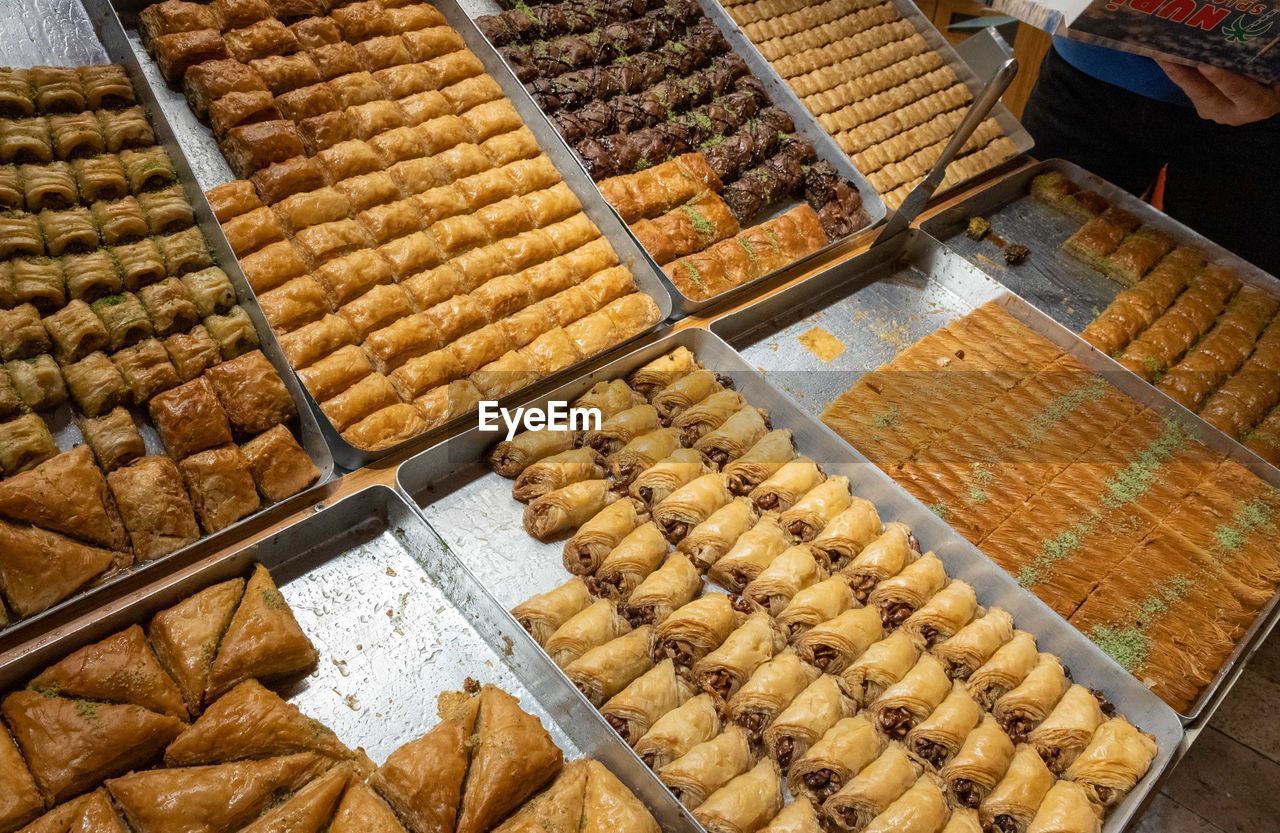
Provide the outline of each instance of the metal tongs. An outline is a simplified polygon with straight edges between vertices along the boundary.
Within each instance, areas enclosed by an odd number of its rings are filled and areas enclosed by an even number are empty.
[[[1009,57],[999,67],[973,102],[956,131],[926,176],[909,194],[889,219],[872,245],[878,245],[887,241],[908,228],[924,208],[944,179],[947,167],[958,154],[973,133],[994,107],[1017,73],[1018,65],[1016,58]]]

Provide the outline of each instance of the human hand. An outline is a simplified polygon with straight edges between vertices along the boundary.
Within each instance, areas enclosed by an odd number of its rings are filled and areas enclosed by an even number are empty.
[[[1190,66],[1163,61],[1157,62],[1172,81],[1185,93],[1201,117],[1227,126],[1238,126],[1265,120],[1280,113],[1280,84],[1268,85],[1220,68],[1206,65]]]

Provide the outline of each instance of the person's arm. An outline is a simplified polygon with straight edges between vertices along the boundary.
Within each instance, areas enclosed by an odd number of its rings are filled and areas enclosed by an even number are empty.
[[[1237,126],[1265,120],[1280,113],[1280,84],[1267,85],[1220,68],[1206,65],[1190,66],[1161,61],[1160,65],[1173,82],[1179,86],[1189,98],[1201,117],[1224,125]]]

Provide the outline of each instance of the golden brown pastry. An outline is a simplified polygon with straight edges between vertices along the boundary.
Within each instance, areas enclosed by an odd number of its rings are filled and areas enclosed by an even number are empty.
[[[777,616],[784,610],[796,593],[829,577],[806,545],[797,545],[785,549],[769,562],[763,570],[742,589],[742,597],[758,609],[766,611],[772,616]]]
[[[1046,718],[1070,686],[1070,680],[1063,665],[1055,655],[1041,652],[1037,664],[1019,685],[1002,696],[995,703],[993,713],[999,723],[1017,744],[1027,740],[1029,733]]]
[[[0,520],[0,551],[5,555],[0,561],[0,589],[10,610],[18,616],[29,616],[42,611],[73,594],[94,579],[115,566],[128,563],[129,559],[118,552],[89,546],[49,531],[33,527],[14,525]]]
[[[1066,770],[1086,747],[1096,730],[1106,719],[1099,698],[1090,690],[1078,684],[1069,688],[1043,722],[1034,728],[1027,737],[1027,741],[1035,748],[1052,772],[1059,775]]]
[[[15,830],[37,816],[45,808],[44,800],[26,763],[7,731],[0,731],[0,783],[4,788],[0,793],[0,829]]]
[[[7,696],[0,708],[42,794],[50,804],[60,802],[91,788],[104,780],[154,760],[184,726],[179,719],[130,704],[117,704],[52,696],[34,691],[18,691]]]
[[[758,519],[751,528],[739,535],[725,554],[715,561],[708,574],[710,579],[735,592],[741,592],[753,581],[778,557],[790,547],[790,539],[774,517],[767,515]]]
[[[1038,665],[1039,657],[1034,636],[1024,631],[1015,631],[1013,637],[1003,645],[984,663],[969,676],[967,682],[969,689],[979,703],[989,710],[1007,692],[1015,688]]]
[[[588,772],[581,823],[577,829],[583,833],[659,833],[660,827],[646,807],[620,780],[602,764],[595,760],[586,760],[585,765]]]
[[[1000,608],[991,608],[982,616],[970,622],[953,635],[931,648],[931,653],[943,663],[950,677],[967,680],[974,670],[982,666],[999,648],[1013,637],[1014,627],[1012,616]]]
[[[762,482],[795,457],[794,441],[790,429],[777,429],[770,432],[760,439],[744,454],[724,467],[730,490],[734,495],[746,495]]]
[[[620,692],[654,665],[650,646],[653,634],[652,626],[644,625],[590,650],[564,668],[565,674],[593,705],[599,707],[612,697]]]
[[[1045,796],[1032,821],[1027,827],[1027,833],[1101,833],[1103,809],[1090,801],[1087,791],[1075,782],[1062,780],[1055,783]]]
[[[642,580],[629,595],[625,608],[625,614],[634,624],[658,624],[665,620],[673,611],[693,600],[703,587],[702,577],[686,555],[674,553],[665,558],[661,566]]]
[[[966,737],[960,749],[950,762],[944,766],[941,772],[949,797],[955,805],[976,810],[1004,776],[1014,755],[1015,748],[1013,743],[990,715],[984,715],[981,722]]]
[[[864,602],[879,583],[902,572],[905,568],[919,558],[912,534],[904,524],[889,521],[885,526],[884,532],[871,541],[839,571],[848,578],[856,597]],[[820,542],[816,542],[819,551],[826,546]]]
[[[733,499],[729,493],[723,475],[716,473],[703,475],[676,490],[652,509],[654,518],[668,540],[677,543],[698,525],[705,521],[717,510],[729,504]]]
[[[806,493],[823,482],[826,478],[820,467],[808,457],[800,457],[786,463],[750,491],[748,496],[761,510],[782,512],[788,509]]]
[[[919,651],[903,631],[895,631],[872,645],[839,675],[841,689],[860,706],[865,706],[879,698],[884,691],[902,679],[915,665],[919,658]]]
[[[558,489],[586,480],[602,479],[606,476],[605,459],[598,452],[588,448],[579,448],[557,453],[533,463],[520,472],[513,486],[512,494],[516,500],[526,503]]]
[[[582,610],[566,619],[547,639],[544,647],[551,659],[562,668],[567,666],[592,649],[600,646],[628,632],[630,628],[628,621],[618,610],[614,603],[606,599],[599,599],[588,603]]]
[[[273,808],[242,830],[246,833],[270,833],[281,830],[297,831],[297,833],[320,833],[328,828],[327,823],[334,813],[340,798],[354,775],[351,765],[339,765],[314,779],[283,803]]]
[[[947,822],[950,812],[937,779],[931,775],[925,775],[918,778],[914,785],[869,823],[865,830],[872,833],[941,833]]]
[[[391,809],[367,784],[354,780],[345,791],[329,826],[329,833],[406,833],[405,829],[400,823]]]
[[[874,608],[864,607],[846,610],[835,617],[810,629],[796,640],[795,647],[799,656],[825,672],[838,675],[865,653],[867,649],[880,640],[884,633],[878,613]]]
[[[952,685],[941,664],[929,654],[920,655],[915,665],[897,682],[890,686],[867,707],[874,718],[879,729],[893,739],[903,739],[911,729],[933,712],[951,692]]]
[[[984,827],[1024,833],[1054,781],[1054,777],[1031,746],[1023,744],[1017,746],[1007,771],[1004,776],[979,807],[979,814]]]
[[[807,492],[793,505],[781,513],[779,520],[781,524],[797,541],[806,542],[816,537],[829,522],[851,505],[852,497],[849,490],[849,479],[843,476],[835,476],[828,479]]]
[[[857,708],[841,691],[834,678],[829,675],[821,675],[806,687],[773,721],[764,732],[764,742],[770,754],[785,770],[841,719],[852,715]]]
[[[855,601],[845,578],[837,575],[828,578],[798,592],[778,615],[777,620],[789,642],[794,642],[814,626],[835,618],[851,608]]]
[[[653,653],[656,658],[669,657],[679,666],[690,667],[722,644],[728,636],[744,619],[743,614],[735,610],[728,596],[722,593],[708,593],[677,609],[654,629]]]
[[[584,481],[565,488],[577,490],[573,494],[589,491],[588,499],[606,502],[603,508],[587,517],[572,537],[565,543],[563,551],[563,564],[569,572],[580,575],[593,575],[603,560],[624,537],[638,526],[647,521],[649,516],[642,504],[632,498],[621,498],[609,489],[607,481]],[[603,482],[605,495],[597,495]],[[567,496],[572,494],[561,489]]]
[[[666,457],[637,474],[628,487],[628,495],[643,502],[650,509],[660,503],[675,491],[710,471],[706,466],[700,454],[692,449],[684,448],[677,448]]]
[[[312,667],[318,659],[318,653],[297,622],[290,608],[265,567],[258,565],[247,582],[242,599],[219,642],[216,656],[208,672],[207,699],[213,699],[245,679],[271,680],[297,673]]]
[[[932,597],[903,623],[902,627],[919,647],[926,649],[956,633],[982,611],[977,602],[975,591],[968,583],[958,580],[954,580]]]
[[[787,777],[793,794],[804,796],[819,805],[837,792],[854,776],[880,756],[886,744],[885,738],[877,732],[864,714],[842,719],[833,726],[791,766]]]
[[[571,618],[591,605],[592,599],[585,582],[578,576],[549,591],[531,597],[512,610],[512,615],[533,637],[538,644],[544,647],[551,635]]]
[[[254,680],[247,680],[210,704],[203,714],[164,749],[165,766],[192,766],[219,763],[251,758],[263,758],[307,752],[313,752],[335,760],[351,759],[356,755],[342,743],[333,732]]]
[[[931,714],[913,728],[906,736],[905,743],[910,753],[926,764],[935,772],[940,772],[947,762],[958,752],[966,737],[981,721],[983,712],[961,681],[954,681],[950,692]]]
[[[667,542],[656,524],[650,520],[626,534],[602,561],[591,582],[595,592],[613,599],[624,601],[630,598],[631,593],[648,575],[656,570],[665,559],[667,552]]]
[[[600,710],[605,719],[629,745],[634,746],[663,715],[681,705],[693,696],[694,690],[687,680],[680,676],[671,660],[667,659],[655,665],[606,702]]]
[[[611,490],[607,480],[590,480],[575,483],[542,496],[529,504],[524,511],[524,525],[527,532],[540,540],[547,540],[559,532],[584,525],[612,503],[618,499],[617,493]]]
[[[702,690],[712,694],[721,702],[727,702],[758,668],[785,647],[785,639],[773,619],[764,612],[760,611],[751,615],[736,629],[727,636],[722,644],[694,663],[692,670],[693,679]]]
[[[1082,785],[1091,799],[1104,806],[1111,806],[1119,802],[1146,773],[1158,750],[1157,745],[1152,736],[1136,728],[1123,717],[1114,717],[1099,726],[1089,743],[1072,764],[1063,772],[1063,778]]]
[[[696,695],[660,717],[634,745],[635,750],[647,766],[656,771],[683,755],[699,744],[711,739],[720,733],[721,721],[714,698],[705,693]]]
[[[7,478],[0,482],[0,515],[16,521],[29,523],[73,536],[91,544],[117,550],[127,550],[125,530],[108,492],[106,479],[95,463],[91,449],[82,445],[47,460],[32,469]]]
[[[107,781],[106,786],[133,829],[139,833],[170,833],[175,830],[204,831],[236,830],[250,823],[275,802],[278,796],[298,790],[330,766],[330,761],[317,755],[305,753],[261,760],[235,762],[211,766],[138,771]],[[174,795],[182,795],[182,802],[173,802]]]
[[[728,726],[717,736],[695,746],[683,755],[659,769],[657,775],[686,807],[696,808],[718,789],[754,766],[758,759],[747,732],[738,726]]]
[[[200,711],[207,685],[208,674],[217,651],[218,644],[231,621],[244,592],[246,582],[242,579],[233,579],[209,587],[156,614],[147,627],[147,634],[160,662],[179,684],[189,711],[194,714]]]
[[[907,566],[899,573],[878,583],[867,597],[868,604],[879,608],[886,625],[890,627],[902,624],[947,584],[948,578],[942,562],[932,553],[928,553]]]
[[[829,520],[823,528],[810,542],[811,549],[827,570],[833,572],[843,569],[885,530],[874,506],[870,501],[854,496],[848,507]]]
[[[188,713],[177,685],[161,667],[148,645],[141,627],[134,625],[104,639],[73,652],[32,679],[29,685],[32,690],[57,692],[61,695],[95,701],[129,703],[183,720],[187,719]]]
[[[727,701],[726,714],[732,722],[747,729],[757,739],[777,716],[819,676],[819,671],[799,658],[794,651],[784,650],[758,667],[736,693]]]
[[[687,554],[700,571],[707,571],[726,553],[732,548],[741,536],[754,526],[760,515],[750,501],[739,497],[714,512],[705,520],[693,528],[677,545],[678,551]],[[646,471],[637,482],[644,479],[648,473]],[[687,453],[696,454],[690,449],[684,449]]]
[[[712,794],[694,810],[694,817],[711,833],[754,833],[766,825],[783,808],[783,795],[782,782],[777,764],[766,757],[750,770],[738,776]]]
[[[860,831],[888,809],[915,785],[921,771],[900,744],[888,743],[883,752],[832,795],[823,805],[824,815],[844,831]]]

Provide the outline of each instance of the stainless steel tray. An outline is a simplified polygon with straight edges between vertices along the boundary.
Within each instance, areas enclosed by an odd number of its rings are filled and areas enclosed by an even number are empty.
[[[582,204],[583,210],[615,249],[621,262],[630,269],[640,290],[653,297],[661,313],[660,321],[672,315],[672,301],[663,279],[616,214],[601,200],[598,190],[521,84],[511,74],[505,63],[454,0],[437,0],[433,3],[502,88],[543,149]],[[155,107],[171,119],[199,174],[199,183],[205,190],[234,178],[209,129],[194,117],[182,93],[167,86],[155,62],[145,52],[137,28],[139,12],[153,0],[82,0],[93,16],[120,17],[126,41],[124,51],[132,70],[145,77],[155,97]],[[456,433],[475,419],[470,413],[394,446],[377,451],[358,449],[342,437],[308,393],[303,390],[338,465],[351,470],[410,448],[418,448]],[[554,375],[544,382],[562,380],[581,370],[586,361]],[[528,388],[501,401],[510,403],[529,394]],[[226,245],[219,228],[218,240]],[[251,298],[252,292],[245,283],[244,288]]]
[[[774,104],[786,111],[795,123],[797,132],[812,143],[819,158],[832,164],[839,174],[857,187],[869,217],[868,225],[846,237],[834,240],[812,253],[772,272],[708,299],[695,300],[688,297],[670,281],[661,267],[651,256],[597,189],[594,198],[610,209],[631,237],[647,262],[660,274],[673,300],[676,317],[683,317],[747,294],[762,284],[798,274],[805,269],[823,261],[835,262],[837,250],[843,251],[869,238],[871,230],[886,217],[888,210],[878,192],[870,185],[835,141],[821,126],[771,65],[758,51],[717,0],[697,0],[703,12],[719,29],[731,46],[745,61],[753,74],[760,79]],[[461,6],[474,16],[497,13],[503,10],[495,0],[461,0]],[[542,118],[585,178],[594,185],[581,160],[569,147],[549,117],[539,109]],[[777,215],[782,210],[775,210],[755,219],[761,221]],[[790,208],[794,203],[787,203],[783,208]]]
[[[920,228],[1074,332],[1081,332],[1125,287],[1061,251],[1062,243],[1081,226],[1079,222],[1030,195],[1030,181],[1043,173],[1056,171],[1139,217],[1143,222],[1203,250],[1209,259],[1234,269],[1243,280],[1280,295],[1280,281],[1121,188],[1069,162],[1055,158],[1012,173],[922,222]],[[993,232],[1008,241],[1031,247],[1031,257],[1020,266],[1008,266],[999,259],[999,251],[990,242],[972,240],[963,233],[970,217],[981,216],[992,222]]]
[[[51,622],[88,607],[102,590],[134,574],[153,574],[173,564],[208,553],[299,507],[317,487],[332,478],[334,461],[309,406],[309,401],[270,331],[174,134],[126,43],[124,33],[113,13],[75,0],[11,0],[17,5],[0,17],[0,65],[25,66],[40,64],[65,65],[123,63],[134,85],[138,102],[147,112],[159,144],[168,152],[198,224],[218,263],[228,275],[260,338],[261,348],[284,380],[299,414],[292,426],[321,475],[314,487],[269,507],[168,556],[138,565],[35,616],[18,621],[0,633],[0,650],[50,626]],[[67,404],[48,416],[60,448],[67,449],[84,441]],[[149,454],[165,454],[158,434],[147,419],[140,427]]]
[[[583,378],[567,383],[544,399],[571,400],[599,380],[620,377],[680,345],[692,350],[706,368],[728,375],[750,403],[768,409],[774,426],[791,429],[798,449],[822,464],[829,473],[848,475],[855,493],[875,503],[882,517],[908,523],[925,548],[934,550],[946,565],[950,575],[973,584],[983,605],[999,605],[1013,614],[1020,627],[1035,634],[1042,649],[1056,653],[1071,668],[1076,680],[1100,690],[1137,725],[1156,736],[1160,749],[1146,777],[1107,818],[1106,832],[1120,831],[1136,816],[1146,795],[1152,791],[1180,748],[1184,731],[1173,711],[1141,684],[996,565],[813,416],[779,393],[754,366],[756,359],[742,356],[710,331],[692,327],[642,345]],[[482,461],[495,436],[473,429],[408,460],[397,472],[397,485],[420,506],[423,515],[455,554],[486,582],[505,608],[565,581],[567,574],[561,565],[561,545],[536,543],[521,527],[521,505],[511,497],[511,482],[487,470]]]
[[[1180,424],[1211,449],[1233,459],[1273,486],[1280,486],[1280,472],[1080,339],[1077,335],[925,233],[913,230],[843,264],[841,268],[768,298],[758,304],[713,322],[710,328],[739,349],[747,360],[815,417],[864,372],[878,368],[915,341],[988,301],[998,301],[1013,315],[1139,403]],[[1279,594],[1266,605],[1237,644],[1233,654],[1189,711],[1179,715],[1186,724],[1204,724],[1243,670],[1244,662],[1276,626],[1280,603]],[[845,352],[825,363],[799,343],[798,336],[815,326],[824,328],[846,345]]]
[[[522,707],[539,718],[568,757],[587,756],[602,761],[644,801],[667,832],[694,831],[690,817],[668,793],[655,787],[654,779],[579,692],[563,678],[541,650],[393,488],[374,485],[314,513],[261,542],[213,557],[120,597],[91,616],[71,622],[21,649],[0,656],[0,688],[23,685],[29,676],[72,651],[135,623],[145,623],[152,614],[211,584],[248,573],[254,561],[266,566],[321,656],[317,668],[281,693],[301,710],[333,729],[350,747],[362,746],[376,762],[435,725],[435,694],[460,688],[467,677],[498,685],[520,700]]]
[[[961,57],[943,34],[912,0],[890,0],[903,18],[910,21],[932,50],[941,55],[945,64],[951,67],[960,81],[968,87],[974,98],[979,95],[985,83]],[[1001,102],[997,104],[990,115],[997,120],[1003,134],[1012,140],[1020,154],[1027,154],[1034,146],[1034,140],[1012,113]],[[933,197],[933,202],[975,182],[984,180],[1007,168],[1015,161],[1015,157],[975,176],[938,190]],[[1033,67],[1024,67],[1023,71],[1035,71]]]

